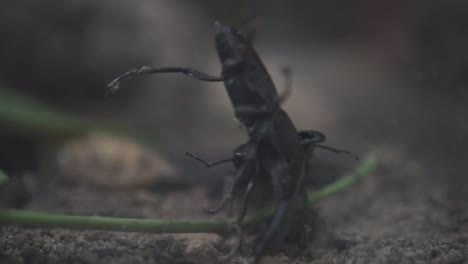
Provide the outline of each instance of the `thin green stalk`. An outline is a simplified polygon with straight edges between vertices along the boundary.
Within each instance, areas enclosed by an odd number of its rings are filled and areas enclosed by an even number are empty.
[[[86,230],[107,230],[112,231],[135,232],[172,233],[216,233],[223,234],[229,232],[229,224],[222,222],[169,221],[145,219],[118,218],[110,217],[88,216],[78,216],[54,214],[42,213],[38,213],[20,210],[2,210],[0,213],[0,225],[16,225],[31,228],[56,228]]]
[[[307,200],[309,205],[313,205],[321,200],[346,190],[352,185],[368,175],[377,167],[377,160],[376,155],[370,154],[355,171],[349,174],[344,176],[332,183],[326,186],[319,190],[309,192],[307,196]],[[274,211],[274,208],[267,208],[260,211],[253,216],[245,218],[244,225],[253,225],[260,222],[264,221],[271,217]]]
[[[230,231],[232,221],[169,221],[142,219],[135,219],[104,217],[90,216],[79,216],[39,213],[17,210],[0,210],[0,225],[15,225],[32,228],[59,228],[83,230],[106,230],[111,231],[134,232],[171,233],[209,233],[226,234]],[[376,168],[377,162],[375,156],[370,155],[354,172],[317,191],[308,194],[308,203],[313,204],[323,199],[345,190],[362,178],[370,174]],[[253,216],[247,217],[244,222],[244,226],[250,226],[255,225],[271,217],[273,211],[272,207],[259,212]]]
[[[0,185],[8,181],[8,177],[0,168]]]
[[[67,114],[55,110],[42,103],[39,101],[25,95],[22,95],[11,90],[0,91],[0,121],[6,122],[15,125],[15,129],[21,129],[21,131],[28,132],[32,134],[36,134],[39,133],[49,135],[78,135],[97,127],[97,125]]]
[[[65,113],[46,104],[34,98],[0,86],[0,122],[11,127],[11,131],[24,133],[32,137],[39,137],[42,141],[45,137],[50,140],[67,139],[83,135],[91,131],[100,131],[119,136],[128,137],[138,140],[142,140],[132,133],[129,133],[121,128],[104,123],[98,120],[91,120],[83,118],[70,114]]]

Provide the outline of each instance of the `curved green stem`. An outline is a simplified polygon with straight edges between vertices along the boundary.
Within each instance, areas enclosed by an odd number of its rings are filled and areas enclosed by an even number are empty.
[[[144,219],[136,219],[105,217],[91,216],[77,216],[42,213],[37,213],[19,210],[0,210],[0,225],[15,225],[32,228],[59,228],[83,230],[106,230],[111,231],[134,232],[173,233],[216,233],[221,235],[228,234],[231,229],[231,225],[232,221],[168,221]],[[308,203],[313,204],[325,198],[345,190],[362,178],[368,175],[376,168],[377,162],[375,156],[370,155],[354,172],[341,178],[333,183],[326,186],[320,190],[308,193]],[[252,216],[246,217],[244,221],[244,226],[249,226],[257,224],[271,217],[274,208],[268,208],[259,212]]]
[[[0,185],[8,181],[8,177],[0,168]]]

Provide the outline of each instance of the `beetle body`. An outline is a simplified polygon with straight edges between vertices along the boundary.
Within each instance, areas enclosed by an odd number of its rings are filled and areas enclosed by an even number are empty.
[[[222,65],[222,75],[225,86],[236,115],[240,122],[248,128],[252,127],[255,123],[257,116],[271,113],[278,104],[278,94],[273,82],[264,65],[251,45],[248,39],[239,31],[229,26],[218,23],[215,23],[216,33],[216,47],[220,61]]]
[[[215,26],[216,30],[216,47],[222,67],[222,76],[211,76],[188,67],[173,67],[157,68],[143,67],[129,71],[109,83],[110,91],[114,91],[118,88],[120,80],[146,74],[163,73],[182,73],[200,80],[214,82],[223,81],[237,118],[247,129],[249,140],[235,149],[233,158],[209,164],[190,154],[194,158],[202,162],[208,167],[227,161],[233,161],[236,169],[236,174],[233,185],[218,208],[209,211],[213,213],[219,212],[236,191],[244,189],[241,211],[237,219],[238,231],[245,215],[250,192],[255,184],[265,182],[270,182],[275,197],[276,207],[274,215],[271,219],[266,230],[260,235],[253,254],[258,258],[268,249],[279,245],[287,235],[290,222],[291,203],[304,193],[302,182],[305,156],[315,145],[338,153],[345,152],[316,144],[324,141],[325,137],[322,133],[312,130],[298,131],[285,111],[280,107],[281,99],[264,65],[246,37],[237,30],[229,26],[216,22]]]

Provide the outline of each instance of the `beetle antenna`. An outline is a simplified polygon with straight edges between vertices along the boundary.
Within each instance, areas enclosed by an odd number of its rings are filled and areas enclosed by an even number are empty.
[[[202,73],[194,68],[186,67],[173,67],[153,68],[146,66],[144,66],[138,69],[135,68],[119,76],[110,82],[107,86],[109,89],[107,93],[112,93],[119,89],[120,83],[121,80],[134,78],[142,75],[162,73],[181,73],[199,80],[210,82],[218,82],[223,81],[223,76],[213,76]]]
[[[208,168],[214,166],[224,163],[230,162],[234,161],[234,158],[230,158],[224,159],[218,161],[212,162],[207,162],[203,159],[197,156],[196,156],[189,152],[185,152],[185,153],[187,156],[192,158],[198,161],[204,165]]]
[[[315,144],[314,146],[331,151],[337,154],[341,154],[341,153],[349,155],[353,157],[357,160],[360,160],[359,156],[349,151],[345,150],[336,149],[331,147],[318,144]]]

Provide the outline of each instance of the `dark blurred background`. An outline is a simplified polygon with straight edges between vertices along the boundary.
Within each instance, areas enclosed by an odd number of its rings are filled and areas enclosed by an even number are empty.
[[[151,0],[130,1],[118,0],[42,1],[23,0],[4,2],[0,11],[0,86],[3,94],[18,93],[33,98],[60,112],[98,123],[106,123],[144,138],[146,143],[165,157],[193,182],[206,173],[205,169],[184,156],[184,151],[192,151],[210,159],[222,158],[230,154],[231,149],[245,139],[245,134],[234,120],[233,112],[222,84],[203,83],[180,75],[158,75],[125,82],[116,94],[106,96],[106,83],[125,71],[137,66],[190,66],[215,76],[221,71],[214,45],[213,21],[218,20],[245,30],[255,28],[257,32],[254,45],[268,68],[279,90],[283,89],[284,79],[280,71],[281,66],[289,66],[293,73],[293,93],[284,106],[299,129],[317,129],[327,135],[329,145],[351,150],[362,155],[369,151],[395,149],[424,164],[428,181],[440,186],[453,203],[462,205],[468,194],[468,181],[465,176],[468,94],[468,4],[463,1],[369,1],[287,1],[283,0],[255,1],[217,1],[211,0],[189,1]],[[20,123],[0,121],[0,168],[13,175],[29,171],[40,172],[44,145],[53,144],[50,137],[36,136],[33,130],[23,134]],[[320,159],[345,162],[347,158],[320,151]]]

